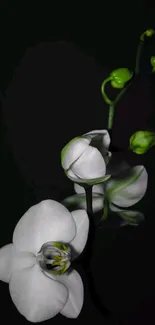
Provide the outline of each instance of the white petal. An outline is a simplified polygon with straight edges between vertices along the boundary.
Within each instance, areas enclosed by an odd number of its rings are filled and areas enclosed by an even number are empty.
[[[80,184],[74,183],[74,189],[77,194],[81,194],[84,193],[85,195],[85,191],[84,187],[79,185]]]
[[[81,182],[81,183],[84,181],[80,180],[80,178],[75,175],[71,169],[69,169],[66,173],[67,177],[73,181],[74,182]]]
[[[107,130],[94,130],[89,132],[83,135],[86,136],[88,135],[93,137],[90,138],[94,138],[94,136],[101,136],[102,140],[102,143],[105,149],[108,149],[110,144],[110,138],[109,134]]]
[[[108,165],[112,157],[112,153],[109,151],[105,151],[105,150],[101,148],[101,153],[104,158],[106,165]]]
[[[71,273],[67,274],[67,273],[61,276],[57,277],[57,279],[67,287],[69,291],[69,297],[67,302],[64,307],[61,311],[60,313],[65,316],[69,318],[77,318],[81,311],[83,305],[84,297],[84,290],[82,280],[79,274],[74,269]],[[59,279],[60,277],[60,281]]]
[[[104,188],[103,184],[97,184],[96,186],[95,184],[92,188],[93,193],[100,194],[104,194]],[[77,194],[82,194],[84,193],[85,195],[85,191],[84,187],[76,183],[74,183],[74,189]]]
[[[89,219],[86,211],[81,209],[82,210],[76,210],[71,212],[73,217],[76,224],[76,235],[72,241],[70,243],[73,248],[74,248],[75,252],[75,258],[82,253],[87,241],[89,228]]]
[[[16,271],[20,271],[18,270],[25,268],[29,268],[33,266],[37,263],[36,256],[32,253],[31,253],[24,251],[18,251],[14,258],[13,263],[12,272]]]
[[[137,226],[143,222],[145,221],[144,214],[139,211],[132,211],[134,210],[126,211],[124,209],[123,213],[122,211],[119,213],[118,214],[123,220],[122,224],[120,225],[123,226],[129,225],[132,226]]]
[[[68,291],[66,287],[62,284],[53,280],[48,277],[42,272],[37,264],[35,266],[27,268],[22,269],[13,273],[11,277],[9,286],[10,292],[11,297],[15,305],[18,310],[28,321],[33,322],[41,322],[49,319],[55,316],[61,311],[65,304],[68,298]]]
[[[75,235],[76,231],[76,226],[71,214],[63,205],[53,200],[45,200],[31,207],[23,216],[19,221],[16,226],[13,235],[13,242],[19,250],[28,251],[37,254],[43,244],[49,241],[57,241],[68,242],[72,240]]]
[[[85,194],[75,194],[75,195],[65,198],[62,203],[63,204],[68,208],[77,209],[87,209],[86,202],[86,198]],[[103,195],[98,194],[94,193],[92,197],[92,201],[93,211],[94,213],[100,211],[102,208],[103,210],[103,203],[104,199]]]
[[[0,249],[0,279],[1,281],[9,283],[12,272],[13,272],[18,269],[18,270],[24,267],[29,267],[33,266],[36,262],[36,257],[32,253],[26,252],[21,252],[17,250],[16,249],[14,244],[8,244]]]
[[[0,280],[4,282],[9,282],[12,271],[13,264],[13,260],[15,257],[16,253],[17,253],[15,248],[13,244],[9,244],[4,246],[0,249]]]
[[[72,163],[81,156],[82,153],[86,150],[89,145],[90,141],[87,139],[81,137],[77,137],[77,138],[72,139],[64,148],[62,151],[61,156],[61,162],[62,166],[65,170],[69,169]]]
[[[113,211],[117,213],[124,221],[122,221],[121,226],[128,225],[136,226],[138,225],[145,220],[144,215],[144,214],[139,211],[131,210],[127,210],[121,209],[117,207],[112,204],[109,205],[111,211]]]
[[[104,194],[104,186],[101,182],[101,184],[94,185],[92,189],[93,193],[100,194]]]
[[[96,148],[89,146],[76,162],[72,165],[71,169],[75,175],[82,179],[93,179],[97,178],[102,177],[105,175],[106,171],[106,166],[103,158],[101,154]]]
[[[146,169],[142,166],[137,166],[132,168],[131,168],[116,176],[117,177],[112,179],[112,178],[108,181],[106,185],[107,189],[106,190],[109,196],[109,201],[121,207],[129,207],[135,204],[142,199],[145,194],[147,187],[148,175]]]
[[[98,212],[103,209],[104,205],[104,197],[103,195],[93,194],[92,199],[92,203],[93,211],[94,213]]]

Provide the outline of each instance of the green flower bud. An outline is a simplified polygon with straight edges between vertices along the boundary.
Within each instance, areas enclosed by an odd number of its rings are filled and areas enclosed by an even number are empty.
[[[152,56],[150,60],[152,67],[153,67],[152,72],[155,72],[155,56]]]
[[[155,133],[150,131],[137,131],[137,132],[133,134],[130,138],[130,144],[129,148],[134,152],[137,154],[143,154],[153,146],[155,145]]]
[[[153,29],[147,29],[146,31],[141,34],[140,38],[143,42],[144,41],[144,37],[147,36],[147,37],[151,37],[155,32]]]
[[[133,74],[134,73],[130,72],[127,68],[120,68],[118,69],[117,69],[111,72],[110,76],[111,78],[111,84],[113,88],[120,88],[120,89],[124,88],[126,82],[127,82],[132,78]]]
[[[145,33],[147,37],[151,37],[154,33],[154,30],[152,29],[148,29],[148,31],[147,29]]]

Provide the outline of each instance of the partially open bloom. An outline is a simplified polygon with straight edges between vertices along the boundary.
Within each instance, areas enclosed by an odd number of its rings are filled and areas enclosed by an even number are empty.
[[[11,297],[18,311],[30,322],[41,322],[49,319],[60,313],[65,316],[71,318],[76,318],[80,313],[83,303],[83,284],[80,276],[74,269],[67,272],[73,259],[77,257],[84,249],[87,239],[89,226],[89,222],[87,214],[85,210],[78,210],[70,212],[61,204],[52,200],[45,200],[31,207],[22,217],[16,225],[13,235],[13,243],[6,245],[0,249],[0,280],[9,283],[9,288]]]
[[[106,175],[106,165],[107,165],[112,154],[108,150],[110,143],[110,137],[107,130],[94,130],[83,135],[75,138],[68,143],[63,149],[61,153],[61,164],[64,169],[67,176],[72,180],[77,183],[81,183],[92,184],[103,182],[104,180],[109,178],[110,176]]]
[[[137,154],[143,154],[148,151],[151,147],[155,145],[155,133],[150,131],[145,131],[145,130],[143,131],[138,131],[133,134],[130,138],[130,149]]]
[[[136,225],[140,223],[144,218],[143,214],[137,211],[131,211],[124,209],[130,207],[138,202],[142,199],[145,194],[147,188],[148,176],[147,172],[144,166],[126,167],[129,165],[122,164],[121,168],[105,183],[99,184],[93,186],[92,200],[92,204],[94,213],[99,211],[104,208],[104,201],[105,195],[108,200],[110,210],[116,212],[123,220],[123,225],[128,224],[132,225]],[[62,203],[67,207],[76,208],[82,208],[86,209],[86,196],[83,187],[77,184],[74,184],[74,189],[76,194],[66,198]]]

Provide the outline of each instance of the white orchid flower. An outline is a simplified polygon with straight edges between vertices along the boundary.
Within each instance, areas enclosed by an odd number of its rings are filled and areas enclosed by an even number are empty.
[[[81,183],[92,184],[99,183],[104,181],[110,177],[110,175],[106,175],[106,166],[110,159],[111,154],[108,150],[110,143],[110,137],[107,130],[94,130],[83,135],[75,138],[70,141],[63,149],[61,153],[61,162],[62,166],[65,171],[66,175],[73,181],[77,183]]]
[[[133,224],[137,225],[144,218],[143,214],[137,211],[128,211],[121,208],[125,208],[130,207],[138,202],[142,199],[145,194],[147,187],[148,179],[148,175],[146,170],[144,166],[140,165],[140,166],[131,167],[127,168],[126,165],[122,165],[122,171],[119,170],[119,173],[116,173],[105,183],[94,185],[92,189],[92,202],[93,212],[96,213],[104,208],[104,196],[106,196],[110,204],[109,206],[111,210],[117,213],[124,220],[123,225],[128,224]],[[85,191],[83,187],[78,184],[74,184],[74,189],[76,194],[67,198],[62,202],[66,207],[79,208],[86,209],[86,200]]]
[[[18,311],[30,322],[41,322],[49,319],[60,313],[65,316],[71,318],[76,318],[80,313],[83,303],[84,296],[83,284],[80,276],[74,269],[69,272],[65,272],[69,267],[72,259],[78,256],[84,249],[87,239],[89,227],[89,222],[87,214],[85,210],[79,210],[70,212],[61,204],[52,200],[44,200],[30,208],[20,219],[15,228],[13,235],[13,243],[6,245],[0,249],[0,280],[9,283],[9,288],[11,297]],[[73,249],[75,253],[72,255]]]

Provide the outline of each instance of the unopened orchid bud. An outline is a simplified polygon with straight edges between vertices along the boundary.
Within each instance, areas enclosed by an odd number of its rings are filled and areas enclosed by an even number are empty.
[[[150,131],[136,131],[130,138],[130,146],[129,146],[131,150],[137,154],[143,154],[148,151],[151,147],[155,145],[155,133]]]
[[[115,70],[114,70],[110,73],[109,77],[108,77],[102,82],[101,87],[101,92],[105,101],[108,105],[111,105],[113,101],[108,97],[105,91],[105,87],[108,82],[110,82],[112,87],[115,88],[121,89],[124,88],[125,84],[132,78],[133,74],[134,73],[130,72],[127,68],[120,68]]]
[[[152,72],[155,72],[155,56],[152,56],[150,60],[152,67],[153,67]]]
[[[108,150],[110,143],[110,138],[107,130],[94,130],[87,133],[82,136],[77,137],[71,140],[63,149],[61,153],[61,164],[68,178],[77,183],[84,183],[90,185],[94,185],[94,184],[103,182],[111,176],[106,174],[106,166],[110,159],[111,154]]]
[[[144,38],[145,36],[150,37],[155,33],[155,30],[151,29],[147,29],[146,31],[141,34],[140,39],[140,40],[144,41]]]
[[[127,82],[132,78],[133,74],[134,73],[130,72],[127,68],[120,68],[115,70],[110,74],[111,80],[111,84],[113,88],[117,88],[121,89],[124,88],[126,82]]]

